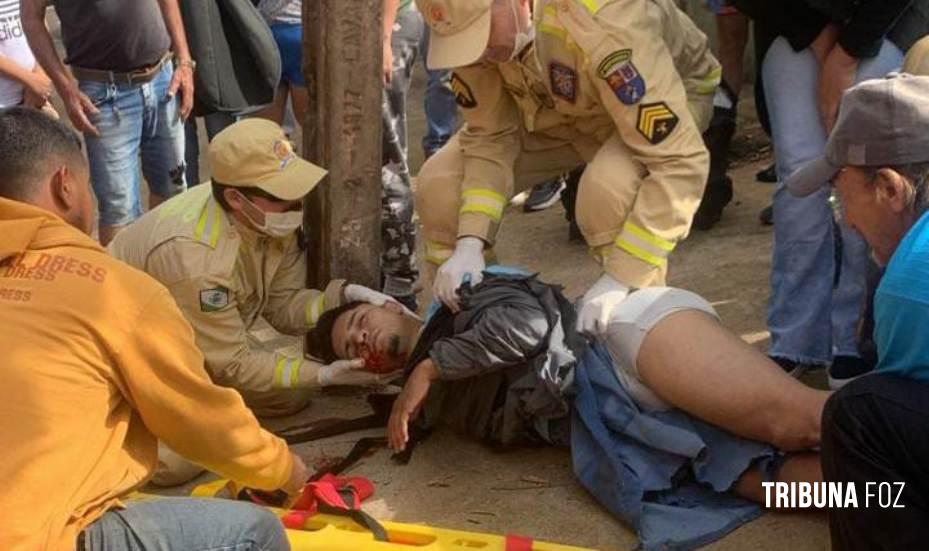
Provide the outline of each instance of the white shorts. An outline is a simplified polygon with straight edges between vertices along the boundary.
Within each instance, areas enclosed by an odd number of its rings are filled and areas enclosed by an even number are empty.
[[[648,388],[640,378],[637,367],[637,359],[640,347],[649,331],[669,315],[684,310],[695,310],[704,312],[718,320],[718,315],[710,304],[697,294],[685,290],[667,287],[651,287],[635,291],[613,310],[609,324],[607,335],[601,338],[612,356],[614,367],[620,382],[640,408],[651,411],[662,411],[672,408]]]

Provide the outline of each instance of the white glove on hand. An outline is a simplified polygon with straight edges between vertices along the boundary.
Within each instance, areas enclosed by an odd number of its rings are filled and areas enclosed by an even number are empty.
[[[458,240],[453,254],[438,270],[433,291],[435,296],[454,312],[458,312],[460,308],[457,290],[466,276],[470,276],[470,285],[477,285],[482,279],[482,273],[485,267],[485,263],[483,255],[484,241],[475,237],[463,237]]]
[[[586,292],[582,299],[577,324],[577,331],[592,336],[605,335],[612,311],[620,303],[626,298],[630,289],[607,274],[603,274],[599,280]]]
[[[365,363],[363,359],[355,359],[351,360],[337,360],[320,368],[318,372],[318,382],[321,387],[337,385],[358,386],[376,385],[385,383],[396,377],[398,373],[379,374],[364,370]]]
[[[356,284],[346,284],[343,291],[346,302],[365,302],[377,306],[381,306],[390,301],[396,301],[392,297],[364,286]]]
[[[382,306],[388,302],[392,302],[403,308],[404,313],[416,319],[421,321],[420,317],[399,302],[394,297],[357,284],[346,284],[344,288],[343,293],[346,302],[362,302],[371,304],[375,306]]]

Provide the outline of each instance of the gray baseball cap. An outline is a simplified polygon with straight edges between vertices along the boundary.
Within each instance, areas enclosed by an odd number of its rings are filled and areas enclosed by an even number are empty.
[[[892,73],[884,78],[864,81],[848,89],[842,98],[836,123],[827,141],[823,155],[809,162],[787,178],[786,186],[794,196],[806,196],[825,186],[840,169],[846,166],[871,167],[875,168],[929,161],[929,77]]]

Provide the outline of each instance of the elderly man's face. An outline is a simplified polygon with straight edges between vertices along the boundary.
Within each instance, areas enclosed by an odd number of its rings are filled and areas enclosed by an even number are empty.
[[[890,169],[870,170],[857,167],[844,167],[833,179],[838,204],[836,206],[846,224],[861,234],[870,246],[875,260],[882,265],[886,265],[899,243],[914,221],[905,197],[908,184],[902,176]]]
[[[389,302],[382,306],[362,304],[341,314],[334,323],[331,337],[334,351],[340,359],[364,358],[368,361],[377,362],[383,371],[392,371],[402,368],[411,350],[418,327],[413,326],[411,318],[404,314],[400,305]]]

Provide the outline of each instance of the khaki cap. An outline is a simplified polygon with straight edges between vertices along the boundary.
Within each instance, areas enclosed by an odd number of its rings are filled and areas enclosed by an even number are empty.
[[[297,156],[280,126],[269,120],[257,118],[248,118],[234,123],[215,136],[208,149],[212,168],[213,179],[218,183],[232,187],[256,187],[282,200],[291,201],[305,196],[325,177],[327,171]]]
[[[486,49],[490,38],[491,22],[491,6],[494,0],[416,0],[416,4],[432,31],[427,59],[427,64],[430,69],[445,69],[466,66],[478,61]]]

